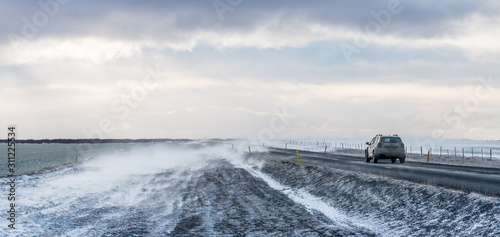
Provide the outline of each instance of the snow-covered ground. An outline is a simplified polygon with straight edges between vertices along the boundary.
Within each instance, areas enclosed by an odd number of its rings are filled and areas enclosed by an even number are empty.
[[[500,232],[500,215],[499,198],[492,198],[474,194],[469,194],[371,175],[319,167],[293,164],[259,153],[233,149],[226,144],[194,143],[179,145],[156,144],[130,150],[119,150],[101,155],[93,159],[40,174],[19,176],[16,196],[17,218],[16,230],[8,229],[5,219],[0,228],[0,236],[209,236],[239,235],[260,236],[276,235],[299,236],[447,236],[498,236]],[[1,186],[5,193],[7,179],[1,178]],[[7,207],[7,199],[0,199],[0,207]],[[261,146],[250,149],[254,151],[268,149]]]
[[[269,175],[274,181],[291,187],[300,186],[302,191],[314,196],[346,216],[349,221],[367,226],[375,233],[382,236],[498,236],[500,232],[500,208],[498,204],[499,198],[492,198],[472,193],[468,194],[456,191],[382,177],[349,171],[339,170],[315,166],[300,166],[287,161],[273,160],[269,157],[264,157],[267,161],[261,170]]]

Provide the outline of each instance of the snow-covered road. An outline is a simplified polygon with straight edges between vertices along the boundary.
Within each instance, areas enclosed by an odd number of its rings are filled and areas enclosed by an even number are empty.
[[[242,235],[257,236],[281,235],[302,236],[404,236],[408,235],[493,236],[500,234],[500,209],[496,204],[499,198],[490,198],[479,195],[463,193],[369,175],[309,165],[299,165],[263,155],[250,156],[219,146],[199,145],[178,148],[156,145],[137,150],[107,154],[78,165],[60,168],[49,173],[19,176],[17,225],[15,230],[8,229],[5,220],[0,230],[0,236],[227,236]],[[7,206],[7,201],[2,199],[1,206]]]

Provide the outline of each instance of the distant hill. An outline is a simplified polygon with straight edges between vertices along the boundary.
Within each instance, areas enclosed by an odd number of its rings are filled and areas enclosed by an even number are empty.
[[[104,143],[148,143],[171,142],[186,142],[193,141],[190,139],[35,139],[25,139],[23,140],[16,140],[16,143],[21,144],[39,144],[50,143],[67,144],[90,143],[95,143],[99,144]],[[0,143],[7,143],[7,140],[3,139],[5,140],[0,140]]]

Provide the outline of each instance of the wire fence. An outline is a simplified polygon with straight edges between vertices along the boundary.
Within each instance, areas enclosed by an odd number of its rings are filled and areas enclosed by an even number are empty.
[[[406,148],[407,154],[416,154],[425,155],[430,154],[428,155],[459,158],[465,158],[498,159],[500,156],[500,149],[496,148],[472,147],[445,147],[431,148],[427,149],[422,147],[417,148],[417,151],[414,151],[412,146]]]
[[[105,154],[118,153],[138,149],[147,148],[159,144],[174,146],[179,143],[182,144],[186,143],[186,140],[173,140],[166,142],[144,142],[132,143],[128,142],[124,143],[71,143],[67,144],[59,143],[35,144],[16,143],[15,175],[19,175],[35,173],[45,170],[55,168],[63,165],[79,163]],[[0,152],[0,177],[4,177],[10,174],[7,148],[5,152]]]
[[[429,155],[443,157],[466,158],[495,159],[500,159],[500,148],[484,147],[444,147],[442,146],[434,148],[427,148],[423,146],[413,146],[405,146],[405,152],[408,154],[412,154],[426,156],[429,152]],[[368,147],[365,143],[337,142],[332,142],[324,140],[323,141],[315,140],[317,141],[304,140],[282,140],[281,142],[291,145],[297,145],[306,147],[309,146],[313,146],[319,149],[325,147],[329,150],[343,150],[347,149],[352,150],[364,150]]]
[[[129,149],[135,146],[135,144],[61,144],[54,143],[52,144],[22,144],[16,144],[15,174],[19,175],[35,173],[45,170],[55,168],[60,166],[82,162],[91,159],[104,153]],[[0,177],[4,177],[10,174],[6,152],[2,152],[0,155]]]
[[[92,149],[84,148],[86,149],[79,149],[78,144],[16,144],[15,174],[18,175],[34,173],[60,166],[84,161],[94,157],[103,151],[103,146],[96,145],[92,145]],[[9,170],[6,154],[0,154],[0,178],[11,174]]]
[[[92,148],[86,149],[77,149],[83,144],[19,144],[18,147],[20,152],[16,161],[16,174],[27,174],[64,165],[85,161],[106,152],[131,149],[135,144],[87,144],[82,146],[89,146]],[[411,146],[405,146],[406,153],[411,155],[424,157],[428,154],[433,157],[447,157],[457,159],[467,159],[500,160],[500,148],[482,147],[448,147],[442,146],[435,148],[426,148],[422,146]],[[339,141],[341,142],[329,141],[325,140],[321,141],[317,140],[289,140],[279,140],[270,142],[270,146],[286,148],[286,145],[290,149],[294,146],[295,148],[329,152],[340,150],[365,150],[367,146],[365,143]],[[7,153],[0,153],[0,176],[4,176],[9,175]],[[265,143],[259,145],[265,146]]]

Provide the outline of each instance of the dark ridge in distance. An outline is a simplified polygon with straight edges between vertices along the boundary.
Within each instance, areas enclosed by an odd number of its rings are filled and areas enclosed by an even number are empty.
[[[90,143],[94,144],[113,143],[148,143],[171,142],[185,142],[194,141],[191,139],[22,139],[14,141],[18,144],[41,144],[48,143],[67,144]],[[8,140],[2,139],[0,143],[8,143]]]

